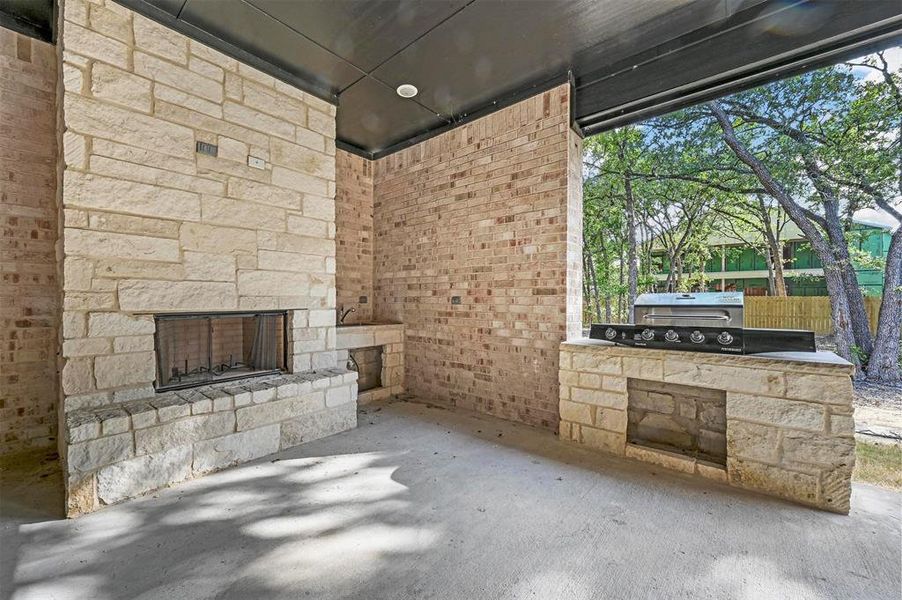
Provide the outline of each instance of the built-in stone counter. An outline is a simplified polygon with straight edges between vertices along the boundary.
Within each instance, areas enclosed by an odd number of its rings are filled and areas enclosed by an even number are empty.
[[[618,346],[602,340],[578,340],[562,343],[560,351],[560,437],[595,449],[648,462],[841,513],[848,513],[855,446],[851,383],[852,365],[832,353],[774,353],[740,356],[658,350]],[[683,453],[628,442],[628,383],[630,379],[724,391],[726,396],[726,467]]]
[[[320,370],[236,380],[161,394],[120,404],[72,411],[66,415],[68,480],[67,515],[74,516],[181,481],[356,427],[357,373],[340,367]]]
[[[357,399],[358,404],[365,404],[390,397],[404,392],[404,325],[399,323],[365,323],[342,325],[337,328],[336,341],[338,364],[345,365],[348,361],[352,350],[365,348],[382,347],[381,387],[359,392]]]

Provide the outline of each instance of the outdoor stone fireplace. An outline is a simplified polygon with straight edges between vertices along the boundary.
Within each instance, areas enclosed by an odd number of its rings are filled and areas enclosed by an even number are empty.
[[[560,438],[597,449],[837,512],[848,514],[855,443],[851,383],[852,365],[829,352],[805,353],[775,353],[741,356],[670,351],[618,346],[602,340],[576,340],[560,345]]]
[[[236,379],[279,373],[286,371],[286,312],[277,312],[184,314],[156,315],[155,353],[156,365],[155,387],[157,391],[194,387]]]

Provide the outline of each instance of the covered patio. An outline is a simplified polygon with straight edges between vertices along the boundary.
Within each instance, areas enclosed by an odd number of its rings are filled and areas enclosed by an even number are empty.
[[[666,597],[755,598],[790,597],[800,599],[894,597],[900,586],[899,494],[855,483],[849,517],[807,508],[652,466],[594,453],[556,439],[555,434],[476,413],[402,401],[370,405],[360,410],[358,428],[73,520],[59,520],[60,480],[35,472],[15,489],[4,480],[2,579],[3,596],[17,599],[120,598],[570,598],[574,599]]]

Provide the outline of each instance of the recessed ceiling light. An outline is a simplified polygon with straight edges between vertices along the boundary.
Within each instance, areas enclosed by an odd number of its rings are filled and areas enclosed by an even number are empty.
[[[397,94],[403,98],[411,98],[417,95],[418,89],[414,85],[410,84],[402,84],[396,89]]]

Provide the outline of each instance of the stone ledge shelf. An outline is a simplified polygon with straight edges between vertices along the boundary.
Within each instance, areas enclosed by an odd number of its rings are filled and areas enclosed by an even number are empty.
[[[339,364],[345,364],[348,360],[350,351],[356,349],[381,346],[383,348],[381,377],[382,387],[366,390],[359,393],[357,403],[361,405],[405,393],[404,372],[404,325],[399,323],[367,323],[337,326],[336,343]]]
[[[840,513],[848,513],[854,460],[854,430],[851,377],[853,366],[830,352],[805,353],[787,352],[740,356],[626,347],[599,340],[576,340],[563,343],[560,348],[560,437],[602,451],[647,462]],[[725,391],[726,399],[726,467],[681,454],[637,444],[628,439],[629,378]]]
[[[66,513],[73,516],[209,472],[254,459],[319,438],[356,427],[357,374],[342,367],[238,380],[160,394],[154,397],[101,408],[76,410],[67,414],[67,461],[71,491]]]

